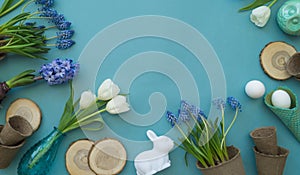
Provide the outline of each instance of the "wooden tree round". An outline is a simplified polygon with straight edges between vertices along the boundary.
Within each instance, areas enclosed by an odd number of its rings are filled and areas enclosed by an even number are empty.
[[[117,174],[121,172],[123,169],[126,163],[127,154],[125,149],[123,145],[118,141],[114,139],[106,139],[96,142],[89,153],[88,161],[90,167],[96,174],[107,175]]]
[[[65,156],[66,162],[66,166],[67,170],[70,174],[71,175],[96,175],[90,168],[88,164],[88,154],[94,143],[95,142],[85,139],[83,140],[79,140],[72,143],[69,147],[66,153],[66,158]]]

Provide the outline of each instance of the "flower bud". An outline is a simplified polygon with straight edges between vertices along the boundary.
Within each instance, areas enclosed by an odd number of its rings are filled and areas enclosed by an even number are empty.
[[[107,100],[109,100],[118,95],[120,91],[119,87],[113,83],[111,79],[106,79],[100,86],[98,89],[98,99],[106,101]]]
[[[111,114],[118,114],[129,111],[130,110],[129,105],[126,101],[126,97],[124,96],[118,95],[112,99],[107,103],[106,108],[107,112],[109,112]]]
[[[94,94],[90,91],[84,91],[81,95],[81,97],[79,103],[80,109],[84,109],[88,107],[94,103],[96,102],[96,95]]]
[[[260,27],[264,27],[268,21],[270,17],[271,11],[269,7],[267,6],[262,6],[258,7],[252,10],[252,12],[250,16],[250,20],[257,26]]]

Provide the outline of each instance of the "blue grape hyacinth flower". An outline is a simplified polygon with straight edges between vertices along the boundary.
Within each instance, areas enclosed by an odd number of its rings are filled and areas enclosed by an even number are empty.
[[[219,110],[224,110],[225,108],[226,103],[224,99],[222,98],[215,98],[217,99],[213,99],[212,102],[215,107]]]
[[[60,23],[56,24],[56,27],[60,30],[68,30],[70,27],[72,23],[68,21],[63,21]]]
[[[53,5],[54,4],[54,0],[35,0],[35,3],[38,4],[42,5],[46,7],[49,7]]]
[[[57,40],[56,45],[57,48],[61,50],[64,50],[69,48],[76,43],[74,42],[76,41],[74,41],[70,39],[66,39],[62,40]]]
[[[54,9],[46,7],[43,7],[38,9],[40,13],[40,16],[43,17],[49,17],[51,19],[57,16],[58,14],[58,12]]]
[[[207,118],[207,117],[204,112],[205,111],[203,111],[198,107],[194,105],[192,105],[183,100],[181,102],[181,107],[179,111],[179,116],[183,116],[185,119],[187,114],[188,116],[193,115],[199,122],[201,121],[201,117],[199,116],[205,117],[203,118]]]
[[[40,11],[40,16],[49,18],[49,21],[55,24],[56,28],[60,30],[66,30],[70,28],[72,23],[66,20],[64,15],[59,13],[54,9],[47,7],[44,6],[38,9],[39,13]]]
[[[56,32],[57,36],[58,41],[59,40],[63,40],[72,38],[73,34],[74,36],[75,31],[73,30],[61,30],[63,31]]]
[[[178,124],[178,118],[174,115],[176,114],[171,113],[173,112],[167,111],[166,116],[169,123],[170,123],[173,128],[177,122]]]
[[[66,21],[64,15],[62,14],[58,14],[54,16],[53,16],[51,21],[56,25],[60,24]]]
[[[241,107],[242,107],[240,102],[238,101],[239,100],[233,97],[228,97],[227,100],[227,102],[232,109],[235,110],[242,111]]]

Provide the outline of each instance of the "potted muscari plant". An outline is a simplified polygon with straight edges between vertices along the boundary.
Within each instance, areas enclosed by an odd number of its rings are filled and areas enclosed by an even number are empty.
[[[227,104],[234,110],[235,114],[227,129],[225,126],[225,101],[220,98],[214,100],[213,102],[217,109],[221,111],[222,120],[218,122],[218,118],[214,121],[207,119],[204,113],[199,108],[184,101],[181,102],[181,107],[177,118],[172,112],[167,111],[167,118],[171,125],[179,130],[183,137],[179,139],[181,143],[180,147],[188,153],[194,156],[197,160],[197,166],[204,175],[244,175],[245,171],[242,162],[239,149],[233,146],[226,146],[226,137],[236,120],[239,112],[241,111],[241,104],[235,97],[227,97]],[[186,134],[185,130],[187,130],[190,135]]]
[[[65,105],[65,108],[60,120],[58,127],[54,127],[53,131],[47,136],[38,142],[29,149],[23,156],[20,162],[18,168],[18,175],[45,175],[49,172],[51,165],[55,159],[57,150],[62,140],[67,133],[80,127],[83,129],[94,130],[99,130],[103,128],[104,124],[102,117],[98,115],[106,111],[111,114],[118,114],[129,111],[130,109],[125,96],[119,94],[120,90],[118,86],[108,79],[102,83],[98,89],[98,94],[97,96],[90,91],[84,91],[79,99],[75,101],[73,99],[73,90],[71,80],[70,83],[70,96]],[[93,123],[97,123],[98,125],[94,125],[89,128],[84,128],[88,125]]]

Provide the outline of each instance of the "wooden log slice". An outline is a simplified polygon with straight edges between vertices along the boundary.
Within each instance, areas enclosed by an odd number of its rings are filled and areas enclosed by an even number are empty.
[[[97,174],[104,175],[111,175],[120,173],[123,169],[126,163],[127,154],[125,149],[123,145],[117,140],[113,139],[105,139],[97,142],[94,145],[89,153],[88,161],[89,163],[90,168]]]
[[[8,121],[8,119],[16,115],[24,117],[31,125],[33,129],[33,131],[35,131],[39,128],[42,118],[41,110],[40,109],[38,105],[34,102],[28,99],[22,98],[15,100],[9,107],[6,113],[6,121]]]
[[[260,54],[260,62],[263,69],[266,74],[272,78],[278,80],[285,80],[291,77],[291,75],[287,72],[286,67],[286,65],[288,61],[291,57],[293,55],[296,53],[296,49],[292,46],[284,42],[277,41],[279,42],[272,42],[266,45]]]
[[[94,143],[95,142],[85,139],[81,140],[79,140],[72,143],[69,147],[67,151],[65,156],[66,162],[66,168],[70,175],[96,175],[90,168],[88,164],[88,154]]]

